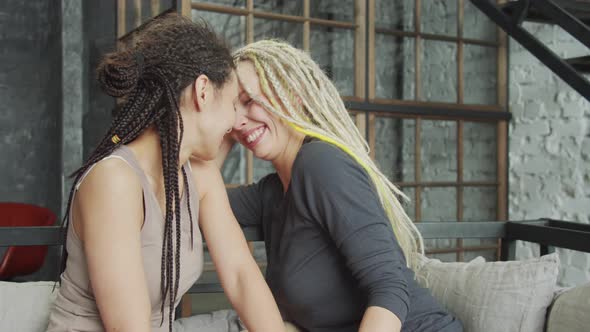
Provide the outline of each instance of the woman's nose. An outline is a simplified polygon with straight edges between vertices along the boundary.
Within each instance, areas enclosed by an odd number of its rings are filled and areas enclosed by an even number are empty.
[[[233,128],[235,130],[240,130],[244,128],[244,127],[248,122],[247,114],[244,109],[241,105],[236,107],[236,113],[235,120]]]

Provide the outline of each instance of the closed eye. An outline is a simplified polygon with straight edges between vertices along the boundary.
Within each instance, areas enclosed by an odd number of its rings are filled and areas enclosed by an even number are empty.
[[[249,106],[253,101],[253,99],[252,98],[248,98],[242,101],[242,102],[245,106]]]

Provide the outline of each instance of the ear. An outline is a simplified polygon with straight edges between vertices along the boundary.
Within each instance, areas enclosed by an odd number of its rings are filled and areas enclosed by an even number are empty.
[[[196,111],[202,111],[210,102],[212,91],[211,86],[212,88],[211,82],[206,75],[202,74],[197,77],[193,85],[194,86],[193,93],[193,98],[195,105]]]

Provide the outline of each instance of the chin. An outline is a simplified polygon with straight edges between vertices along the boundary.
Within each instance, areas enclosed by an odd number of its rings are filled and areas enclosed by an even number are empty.
[[[203,161],[211,161],[216,159],[218,152],[218,150],[212,150],[210,151],[201,151],[201,152],[197,154],[193,154],[193,156]]]
[[[259,159],[261,159],[267,161],[272,161],[273,159],[268,151],[259,150],[257,151],[252,151],[254,156]]]

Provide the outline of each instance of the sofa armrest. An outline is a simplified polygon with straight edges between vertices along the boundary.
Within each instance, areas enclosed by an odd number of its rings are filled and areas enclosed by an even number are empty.
[[[587,314],[590,307],[590,283],[586,283],[572,288],[564,292],[557,296],[549,310],[546,331],[549,332],[559,332],[582,331],[586,330],[590,324],[590,315]]]

